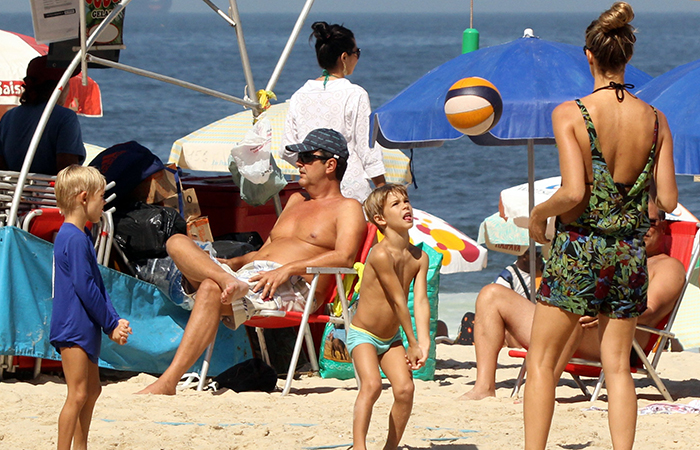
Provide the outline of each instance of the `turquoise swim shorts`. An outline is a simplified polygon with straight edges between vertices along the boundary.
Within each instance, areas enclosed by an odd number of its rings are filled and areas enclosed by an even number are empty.
[[[396,342],[402,343],[401,331],[398,329],[395,336],[387,340],[382,339],[371,333],[361,328],[355,326],[351,324],[350,329],[347,335],[347,347],[348,351],[351,356],[355,347],[361,344],[371,344],[377,349],[377,355],[381,355],[387,352],[390,348]]]

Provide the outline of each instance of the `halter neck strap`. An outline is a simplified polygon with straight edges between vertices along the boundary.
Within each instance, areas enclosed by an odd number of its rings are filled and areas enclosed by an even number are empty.
[[[604,86],[594,90],[592,93],[595,93],[601,90],[615,90],[616,96],[618,102],[622,102],[624,100],[625,90],[630,89],[634,89],[635,86],[629,83],[621,84],[611,81],[608,86]]]

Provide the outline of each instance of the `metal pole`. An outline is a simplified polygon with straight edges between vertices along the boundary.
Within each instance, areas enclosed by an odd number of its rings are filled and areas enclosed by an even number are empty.
[[[263,111],[258,100],[251,68],[246,46],[241,22],[237,4],[237,0],[229,0],[231,17],[236,24],[234,28],[236,32],[237,40],[242,64],[247,87],[247,96],[254,99],[256,105],[253,109],[253,116],[256,117]]]
[[[122,70],[127,72],[165,82],[181,87],[189,89],[248,107],[254,109],[259,108],[259,104],[248,100],[240,99],[240,98],[198,85],[167,76],[141,69],[104,59],[88,54],[87,58],[89,62],[97,63],[109,67]]]
[[[72,74],[84,56],[81,49],[75,56],[59,81],[50,98],[43,112],[29,145],[17,183],[17,188],[14,193],[8,221],[8,225],[14,225],[17,220],[18,210],[27,176],[41,137],[55,105]],[[100,24],[89,37],[86,43],[88,49],[92,46],[97,38],[102,32],[122,11],[131,0],[122,0]]]
[[[534,139],[528,139],[527,143],[528,161],[528,193],[529,217],[531,217],[531,212],[535,205],[534,178],[535,180],[535,168]],[[536,245],[534,239],[530,238],[529,251],[530,256],[529,260],[530,282],[530,300],[536,304]]]
[[[235,22],[224,12],[209,0],[204,0],[202,1],[206,4],[213,10],[228,23],[232,26],[236,28],[236,22]]]
[[[86,39],[87,37],[86,24],[85,1],[80,1],[79,11],[80,13],[80,22],[79,27],[81,58],[81,78],[83,86],[87,86],[87,62],[84,56],[87,52]]]
[[[273,91],[289,56],[294,46],[295,42],[314,3],[314,0],[307,0],[300,14],[276,66],[265,89],[268,91]]]
[[[470,3],[470,28],[474,29],[473,28],[473,0],[471,0]]]

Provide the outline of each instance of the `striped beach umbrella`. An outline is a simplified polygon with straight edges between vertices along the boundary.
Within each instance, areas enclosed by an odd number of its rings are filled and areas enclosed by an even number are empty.
[[[253,127],[253,118],[252,111],[246,110],[222,119],[193,132],[175,141],[172,147],[168,162],[176,163],[180,167],[185,169],[228,173],[230,151],[234,144],[243,140],[246,134]],[[268,110],[263,113],[270,123],[272,128],[271,149],[277,165],[284,174],[294,179],[299,174],[297,169],[281,158],[282,151],[281,144],[289,102],[272,105]],[[399,150],[383,149],[383,156],[385,167],[387,172],[385,176],[388,182],[400,184],[409,184],[412,180],[409,168],[409,159]]]

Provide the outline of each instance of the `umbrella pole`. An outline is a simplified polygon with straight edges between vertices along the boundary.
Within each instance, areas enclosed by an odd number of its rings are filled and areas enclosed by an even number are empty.
[[[535,177],[535,170],[534,161],[535,157],[534,152],[534,139],[528,139],[527,143],[528,161],[528,203],[529,217],[531,217],[531,212],[534,207],[535,201],[534,183]],[[529,262],[530,284],[530,300],[536,304],[536,245],[534,239],[530,238],[529,249],[530,255]]]

